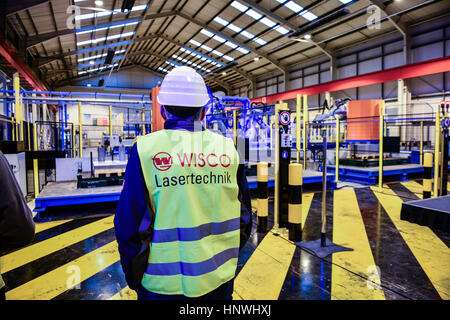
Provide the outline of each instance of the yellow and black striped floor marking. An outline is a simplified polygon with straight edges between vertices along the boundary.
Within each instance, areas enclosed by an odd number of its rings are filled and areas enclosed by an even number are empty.
[[[450,266],[450,236],[433,232],[428,228],[400,220],[401,202],[421,198],[420,183],[409,181],[385,185],[381,191],[376,187],[337,190],[333,192],[327,192],[327,237],[340,245],[351,247],[354,251],[337,253],[322,260],[297,247],[285,238],[271,233],[257,235],[255,221],[252,236],[240,254],[237,279],[236,277],[234,299],[450,299],[450,279],[447,274]],[[96,299],[123,300],[136,299],[136,293],[127,287],[122,270],[114,232],[112,216],[58,221],[37,224],[35,241],[28,247],[8,253],[0,258],[0,264],[7,287],[6,299]],[[303,241],[316,240],[320,235],[321,193],[303,194]]]

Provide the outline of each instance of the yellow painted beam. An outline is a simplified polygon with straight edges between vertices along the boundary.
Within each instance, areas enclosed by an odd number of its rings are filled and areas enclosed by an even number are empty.
[[[38,233],[43,231],[57,226],[68,222],[73,220],[71,219],[67,219],[69,220],[61,220],[46,222],[39,223],[35,223],[35,233]]]
[[[11,290],[5,293],[7,300],[49,300],[70,289],[116,262],[120,259],[118,249],[117,242],[113,241],[66,264]]]
[[[342,189],[334,192],[333,231],[333,242],[341,246],[352,248],[353,251],[340,252],[333,254],[332,259],[333,264],[332,268],[331,285],[331,289],[332,299],[347,300],[385,300],[384,291],[379,287],[380,279],[371,250],[369,242],[359,208],[358,202],[355,193],[353,189]],[[351,271],[361,276],[359,277],[351,273]]]
[[[137,300],[137,293],[133,290],[131,289],[127,286],[116,294],[107,300]]]
[[[62,234],[45,240],[3,256],[0,257],[2,264],[2,272],[5,273],[28,263],[69,246],[73,244],[86,239],[104,231],[114,227],[113,222],[114,215],[109,217],[96,221],[82,227],[74,229]]]
[[[402,204],[402,200],[389,188],[383,189],[383,192],[378,192],[377,188],[371,187],[382,206],[390,218],[424,271],[439,294],[441,298],[446,300],[450,299],[450,276],[448,271],[450,270],[450,250],[444,242],[437,237],[435,233],[427,227],[405,221],[400,219],[400,213]]]
[[[236,278],[234,284],[234,291],[233,298],[247,300],[277,300],[278,298],[295,251],[295,245],[284,239],[269,232],[260,243]]]
[[[314,193],[308,193],[306,194],[302,194],[302,229],[304,228],[307,216],[314,196]]]

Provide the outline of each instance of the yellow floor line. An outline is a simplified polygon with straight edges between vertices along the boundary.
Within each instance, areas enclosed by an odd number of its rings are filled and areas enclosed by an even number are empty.
[[[312,202],[314,195],[314,193],[309,193],[307,194],[303,194],[302,197],[302,229],[304,228],[306,219]]]
[[[52,228],[65,223],[66,223],[73,220],[71,219],[67,220],[62,220],[46,222],[41,222],[43,223],[36,222],[35,225],[35,233],[37,233],[41,232],[50,228]]]
[[[135,291],[131,289],[128,286],[123,289],[107,300],[137,300],[137,295]]]
[[[239,296],[244,300],[277,300],[283,284],[295,250],[295,245],[280,237],[276,236],[269,232],[260,243],[236,278],[234,284],[235,295]]]
[[[372,190],[400,233],[410,249],[442,299],[450,300],[450,249],[436,236],[434,232],[427,227],[401,220],[400,219],[400,213],[402,204],[402,200],[390,189],[383,189],[382,193],[378,192],[378,188],[371,187]]]
[[[113,222],[114,216],[110,216],[62,234],[45,240],[0,257],[1,272],[5,273],[9,271],[64,248],[78,242],[93,236],[104,231],[114,227]]]
[[[109,243],[74,260],[47,273],[7,292],[6,295],[7,300],[49,300],[70,289],[116,262],[120,259],[116,240]]]
[[[379,283],[379,276],[371,250],[369,242],[359,208],[357,199],[353,189],[342,189],[334,192],[333,231],[333,242],[340,245],[354,249],[353,251],[340,252],[333,254],[332,258],[333,266],[332,265],[331,289],[332,299],[347,300],[385,300],[384,291],[378,287]],[[359,277],[344,269],[347,269],[363,277]]]
[[[419,182],[413,181],[407,181],[405,182],[401,182],[402,185],[421,199],[423,198],[423,186],[418,183]]]

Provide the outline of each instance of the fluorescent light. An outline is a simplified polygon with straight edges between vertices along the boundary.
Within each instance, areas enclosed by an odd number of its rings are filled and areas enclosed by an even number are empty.
[[[249,8],[237,1],[233,1],[233,3],[231,3],[231,6],[242,12],[244,12]]]
[[[231,57],[226,55],[223,55],[223,59],[224,57],[225,59],[230,61],[234,61],[235,60]]]
[[[346,4],[354,0],[339,0],[341,3]]]
[[[100,6],[104,5],[103,4],[103,1],[97,0],[95,1],[95,5]]]

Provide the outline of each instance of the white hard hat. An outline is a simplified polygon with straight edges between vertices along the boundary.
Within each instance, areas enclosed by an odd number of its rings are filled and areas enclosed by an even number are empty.
[[[206,105],[210,99],[204,80],[194,69],[186,66],[178,66],[171,70],[165,77],[161,85],[157,99],[159,104],[167,106],[194,107],[202,107]]]

